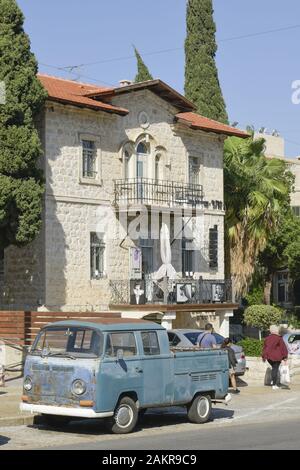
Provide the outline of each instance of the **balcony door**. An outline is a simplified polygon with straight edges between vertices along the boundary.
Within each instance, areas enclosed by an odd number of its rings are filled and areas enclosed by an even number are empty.
[[[136,172],[137,182],[137,194],[138,200],[142,200],[146,197],[145,190],[145,186],[143,183],[143,179],[148,178],[149,158],[149,148],[145,142],[140,142],[137,147],[137,158],[136,156],[137,164]]]

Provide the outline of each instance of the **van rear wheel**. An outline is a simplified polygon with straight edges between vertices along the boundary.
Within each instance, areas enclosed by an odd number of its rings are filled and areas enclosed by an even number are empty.
[[[126,434],[132,432],[135,427],[137,423],[138,417],[138,410],[135,401],[129,397],[123,397],[119,402],[115,410],[113,417],[108,419],[106,422],[106,425],[110,431],[116,434]]]
[[[206,422],[211,419],[212,410],[211,397],[208,395],[197,395],[188,407],[188,416],[189,420],[193,423],[201,424]]]
[[[43,414],[43,417],[45,421],[47,424],[48,425],[52,427],[62,427],[68,425],[71,420],[71,418],[66,416],[54,415]]]

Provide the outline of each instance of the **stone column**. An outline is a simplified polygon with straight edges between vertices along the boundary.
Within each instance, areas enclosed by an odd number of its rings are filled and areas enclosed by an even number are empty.
[[[220,324],[219,331],[220,334],[225,337],[229,337],[229,318],[234,316],[234,314],[232,310],[223,310],[225,311],[218,312],[219,320]]]

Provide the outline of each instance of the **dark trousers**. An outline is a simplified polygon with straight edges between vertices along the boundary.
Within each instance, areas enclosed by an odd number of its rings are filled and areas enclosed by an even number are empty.
[[[268,360],[268,361],[272,368],[271,374],[273,385],[279,385],[280,380],[278,376],[279,367],[281,363],[281,361],[276,361]]]

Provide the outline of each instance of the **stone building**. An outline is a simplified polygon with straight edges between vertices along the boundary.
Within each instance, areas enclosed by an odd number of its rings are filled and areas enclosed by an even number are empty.
[[[223,143],[227,136],[247,137],[247,133],[197,115],[192,103],[160,80],[154,80],[136,84],[128,84],[115,88],[106,88],[40,75],[40,80],[49,93],[46,105],[38,123],[44,151],[41,163],[46,179],[43,216],[43,228],[35,241],[24,249],[9,247],[1,257],[2,304],[54,310],[77,311],[118,309],[129,315],[160,317],[169,327],[173,319],[173,326],[198,325],[200,320],[209,316],[225,333],[234,307],[230,294],[230,285],[224,278],[224,208],[223,185]],[[160,251],[160,231],[162,224],[169,228],[172,257],[172,264],[176,271],[175,279],[156,279],[156,274],[162,263]]]
[[[288,165],[289,169],[294,176],[295,177],[294,190],[291,195],[291,206],[296,216],[299,217],[299,224],[300,222],[300,157],[292,158],[286,157],[285,150],[285,139],[276,132],[272,135],[264,133],[256,133],[255,137],[265,139],[265,153],[268,158],[276,158],[283,159]],[[273,279],[272,292],[273,301],[283,307],[288,308],[300,305],[300,279],[293,284],[291,282],[288,269],[286,268],[276,272]]]

